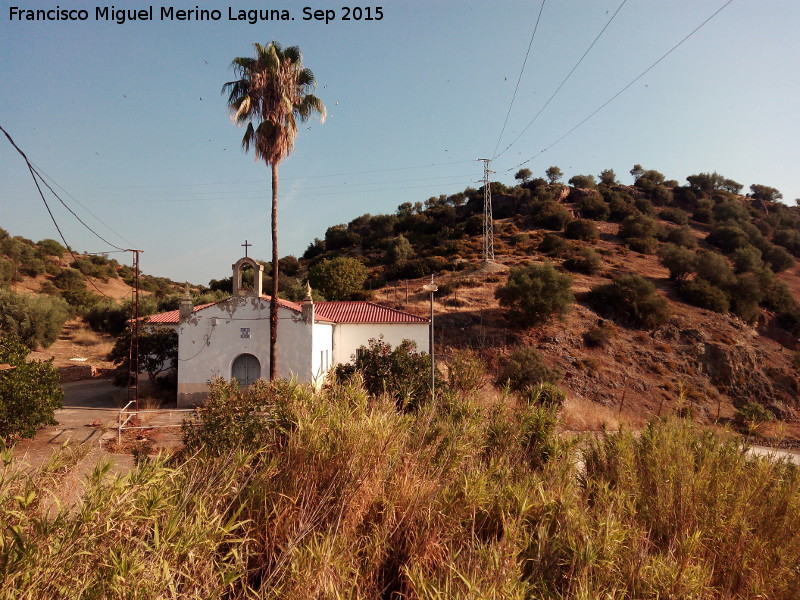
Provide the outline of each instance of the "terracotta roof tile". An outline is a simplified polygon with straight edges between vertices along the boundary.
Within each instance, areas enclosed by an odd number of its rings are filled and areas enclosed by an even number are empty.
[[[315,320],[323,322],[345,323],[427,323],[428,319],[370,302],[358,301],[315,302]],[[160,324],[177,324],[179,320],[179,310],[173,310],[152,315],[143,318],[143,323]],[[299,313],[302,312],[302,304],[279,299],[279,305]],[[193,307],[193,313],[197,312],[225,301],[203,304]],[[271,296],[261,295],[262,299],[269,301]]]
[[[429,319],[370,302],[358,301],[333,301],[315,303],[315,316],[329,319],[337,323],[427,323]]]

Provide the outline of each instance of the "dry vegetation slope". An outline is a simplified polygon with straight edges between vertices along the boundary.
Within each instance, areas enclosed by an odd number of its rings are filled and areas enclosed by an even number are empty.
[[[507,280],[507,268],[492,272],[472,271],[438,276],[437,284],[459,287],[436,304],[438,345],[446,354],[447,348],[469,346],[482,350],[491,365],[496,367],[499,357],[517,343],[538,348],[551,366],[558,366],[564,373],[562,385],[568,392],[566,423],[579,430],[624,421],[639,426],[653,416],[679,410],[704,423],[733,417],[735,407],[754,399],[784,414],[790,422],[780,425],[782,435],[800,439],[800,425],[794,424],[799,373],[792,364],[793,352],[764,334],[772,332],[749,325],[732,314],[721,314],[689,305],[675,297],[668,271],[655,255],[637,253],[625,247],[617,236],[618,223],[596,222],[602,238],[594,243],[572,242],[593,247],[601,255],[602,267],[595,275],[572,274],[575,296],[622,274],[636,273],[653,281],[667,300],[672,316],[669,323],[651,332],[615,326],[616,335],[605,348],[588,348],[582,336],[604,319],[578,300],[568,318],[530,329],[520,329],[506,319],[506,313],[494,297],[495,290]],[[551,260],[558,265],[564,260],[552,259],[535,250],[546,231],[531,232],[528,244],[522,247],[505,243],[516,228],[510,218],[496,221],[496,257],[499,264],[509,268],[533,261]],[[425,278],[389,286],[376,293],[376,300],[397,304],[419,314],[427,314],[429,298],[421,289]],[[800,265],[778,275],[800,299]],[[694,234],[702,240],[707,233],[695,224]]]

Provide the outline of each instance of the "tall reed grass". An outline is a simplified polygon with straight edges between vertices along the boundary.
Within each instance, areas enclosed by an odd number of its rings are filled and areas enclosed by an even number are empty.
[[[800,583],[800,486],[797,469],[785,463],[750,457],[733,441],[724,441],[676,418],[654,423],[638,436],[624,431],[595,439],[565,440],[558,434],[557,408],[509,400],[490,405],[467,394],[449,393],[409,414],[398,413],[393,399],[370,398],[356,380],[315,391],[289,381],[243,393],[232,384],[217,382],[213,398],[182,455],[145,460],[126,477],[112,476],[109,464],[99,465],[88,479],[78,507],[54,506],[49,502],[70,459],[33,473],[21,471],[8,457],[0,477],[0,598],[231,598],[351,599],[540,598],[565,599],[628,598],[796,598]]]

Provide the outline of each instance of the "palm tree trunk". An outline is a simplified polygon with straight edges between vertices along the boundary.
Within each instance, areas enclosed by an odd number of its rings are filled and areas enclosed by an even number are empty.
[[[279,276],[278,231],[277,227],[278,217],[278,164],[274,162],[271,166],[272,176],[272,200],[271,223],[272,247],[272,283],[270,307],[270,355],[269,378],[272,382],[277,379],[277,349],[278,327],[278,282]]]

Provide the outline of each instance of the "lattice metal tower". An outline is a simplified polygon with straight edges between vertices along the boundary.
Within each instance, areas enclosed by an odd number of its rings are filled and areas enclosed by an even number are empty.
[[[491,195],[491,188],[489,179],[489,175],[495,173],[488,168],[492,159],[477,159],[484,162],[484,174],[483,183],[484,191],[483,234],[483,263],[487,264],[494,261],[493,230],[492,202]]]

